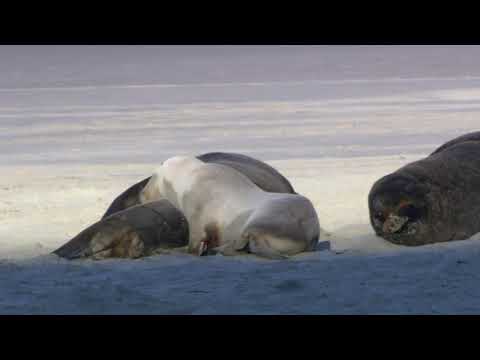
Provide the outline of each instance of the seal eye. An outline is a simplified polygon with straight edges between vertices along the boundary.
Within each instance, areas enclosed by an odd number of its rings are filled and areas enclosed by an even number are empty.
[[[380,212],[376,212],[374,216],[375,216],[376,219],[382,222],[385,221],[385,217],[383,213],[379,211]]]
[[[409,204],[400,208],[398,212],[398,215],[403,217],[407,217],[411,220],[416,220],[421,217],[421,212],[419,208],[418,208],[413,205]]]

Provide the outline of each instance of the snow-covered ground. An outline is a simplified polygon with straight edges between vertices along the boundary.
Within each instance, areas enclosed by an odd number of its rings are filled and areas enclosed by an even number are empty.
[[[367,196],[373,181],[405,164],[425,156],[442,143],[458,135],[479,129],[480,109],[480,47],[361,46],[269,47],[138,47],[18,47],[0,46],[0,281],[0,314],[65,313],[228,314],[280,314],[476,313],[480,311],[480,234],[469,240],[411,248],[392,245],[374,235],[368,220]],[[263,260],[253,256],[227,257],[196,257],[178,253],[135,260],[66,261],[48,253],[97,220],[115,197],[127,187],[149,175],[158,163],[175,154],[197,154],[210,151],[241,152],[266,161],[288,176],[297,191],[309,197],[315,205],[323,231],[321,241],[330,241],[331,249],[303,255],[284,261]]]

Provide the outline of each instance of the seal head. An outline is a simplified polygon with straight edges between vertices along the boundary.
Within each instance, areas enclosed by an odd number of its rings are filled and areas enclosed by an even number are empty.
[[[432,233],[429,207],[429,187],[415,179],[414,177],[403,174],[391,174],[382,178],[375,183],[369,195],[368,199],[370,214],[370,220],[376,234],[396,244],[411,246],[425,244],[425,234]]]

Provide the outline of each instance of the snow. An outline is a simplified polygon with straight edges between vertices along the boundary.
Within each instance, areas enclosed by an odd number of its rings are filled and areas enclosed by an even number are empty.
[[[477,129],[480,112],[480,47],[359,46],[231,47],[67,47],[18,47],[0,46],[0,208],[0,314],[8,314],[334,314],[416,314],[477,313],[480,309],[479,276],[480,233],[468,240],[410,248],[393,245],[374,235],[368,220],[367,195],[374,181],[405,164],[423,157],[449,139]],[[289,178],[297,191],[310,198],[317,210],[322,230],[321,241],[330,241],[331,249],[296,256],[286,261],[265,260],[249,255],[234,257],[197,257],[175,253],[136,260],[66,261],[48,253],[100,218],[112,200],[127,187],[151,174],[158,163],[173,155],[202,153],[210,151],[241,152],[268,162]]]

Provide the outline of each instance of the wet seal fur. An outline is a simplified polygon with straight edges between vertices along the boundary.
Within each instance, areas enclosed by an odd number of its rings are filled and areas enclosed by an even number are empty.
[[[199,255],[211,253],[220,253],[226,255],[234,255],[240,251],[248,251],[267,258],[279,259],[305,251],[314,251],[319,239],[320,228],[316,212],[311,202],[302,195],[266,192],[253,183],[247,176],[229,166],[212,163],[206,163],[194,157],[178,157],[169,158],[156,171],[140,194],[140,199],[142,203],[164,198],[168,200],[183,213],[189,224],[190,233],[188,246],[189,252]]]
[[[242,173],[246,176],[264,191],[282,193],[296,193],[288,180],[274,168],[263,162],[245,155],[233,153],[217,152],[211,152],[196,157],[203,162],[222,164],[233,168]],[[140,204],[139,195],[141,191],[150,179],[149,177],[133,185],[117,197],[108,208],[102,218],[105,218],[117,212],[128,208],[132,206]]]
[[[64,245],[53,252],[58,256],[69,259],[88,258],[96,259],[115,258],[137,258],[152,255],[163,249],[171,249],[185,247],[188,243],[188,223],[182,213],[175,208],[166,200],[161,200],[142,205],[134,206],[103,219],[84,230]]]
[[[474,132],[454,139],[439,147],[426,158],[408,164],[391,174],[385,176],[376,182],[369,193],[368,200],[371,224],[377,235],[395,244],[413,246],[447,241],[467,239],[480,231],[480,132]]]

